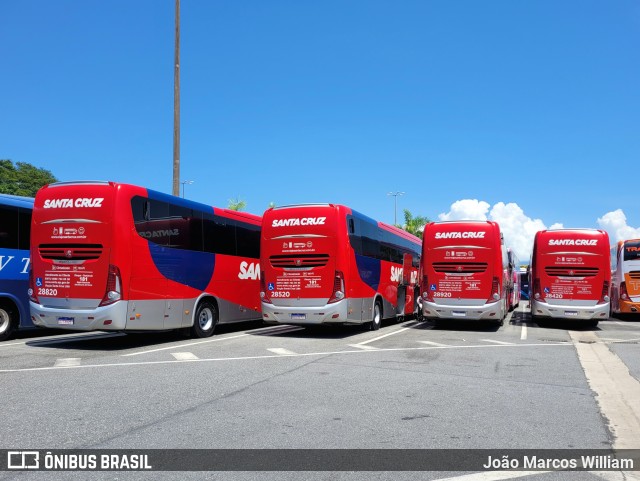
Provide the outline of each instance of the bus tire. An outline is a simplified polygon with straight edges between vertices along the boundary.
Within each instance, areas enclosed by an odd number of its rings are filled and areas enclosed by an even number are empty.
[[[382,320],[382,306],[379,300],[376,300],[374,304],[372,320],[369,324],[369,329],[374,331],[380,329]]]
[[[17,325],[18,321],[17,310],[13,308],[13,307],[9,301],[0,301],[0,341],[3,341],[9,338],[13,333]]]
[[[191,333],[193,337],[203,338],[210,337],[213,333],[219,319],[218,309],[216,303],[209,300],[203,300],[198,306],[194,319],[194,323],[191,329]]]

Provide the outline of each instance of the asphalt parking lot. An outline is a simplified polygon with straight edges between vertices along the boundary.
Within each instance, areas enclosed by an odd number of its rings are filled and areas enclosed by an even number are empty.
[[[616,399],[634,395],[640,376],[640,322],[611,318],[592,330],[573,325],[540,326],[530,321],[522,304],[499,328],[473,324],[438,324],[414,321],[385,324],[379,331],[366,331],[357,326],[309,328],[248,323],[220,327],[210,339],[189,339],[176,334],[77,333],[57,335],[30,334],[0,344],[0,380],[4,392],[2,448],[59,449],[194,449],[267,449],[482,449],[591,449],[607,447],[638,448],[638,405],[616,406]],[[463,479],[464,473],[334,473],[317,474],[271,473],[272,479]],[[530,479],[619,479],[620,473],[552,473],[530,473]],[[226,473],[214,479],[264,479],[267,473]],[[0,479],[21,479],[25,474],[4,473]],[[53,473],[27,473],[45,478]],[[83,473],[63,473],[71,478]],[[606,366],[604,378],[598,367]],[[511,479],[500,477],[474,479]]]

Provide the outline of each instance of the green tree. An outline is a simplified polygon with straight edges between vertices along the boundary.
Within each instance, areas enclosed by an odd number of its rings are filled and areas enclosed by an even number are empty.
[[[401,227],[408,232],[420,238],[422,238],[424,227],[427,223],[431,222],[429,218],[422,216],[413,216],[411,212],[407,209],[404,209],[405,224]]]
[[[228,208],[232,210],[239,211],[243,211],[246,207],[246,201],[239,199],[241,198],[237,198],[235,199],[229,199],[228,204]]]
[[[0,193],[24,196],[33,197],[40,188],[47,184],[58,181],[50,171],[36,167],[28,163],[18,162],[14,165],[12,160],[0,160]]]

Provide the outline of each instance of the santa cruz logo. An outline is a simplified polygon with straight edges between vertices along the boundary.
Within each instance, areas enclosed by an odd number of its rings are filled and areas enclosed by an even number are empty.
[[[549,239],[548,245],[553,246],[596,246],[599,239]]]
[[[272,223],[272,227],[303,226],[325,225],[326,217],[306,217],[304,218],[274,219]]]
[[[81,198],[73,199],[67,198],[65,199],[47,199],[44,203],[43,208],[47,209],[52,208],[70,208],[75,207],[80,208],[84,207],[93,208],[97,208],[102,207],[102,203],[105,198]]]
[[[465,232],[435,232],[435,239],[484,239],[486,232],[478,232],[469,231]]]

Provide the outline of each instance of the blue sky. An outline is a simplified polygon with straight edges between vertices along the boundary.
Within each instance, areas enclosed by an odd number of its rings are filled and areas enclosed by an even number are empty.
[[[248,211],[260,214],[270,203],[333,202],[346,204],[381,221],[393,222],[394,203],[389,191],[405,191],[398,199],[398,216],[404,208],[433,219],[449,214],[455,201],[473,199],[489,204],[488,215],[497,203],[516,204],[525,218],[570,227],[599,227],[598,219],[621,208],[626,217],[624,227],[640,226],[635,168],[640,156],[640,4],[636,1],[458,1],[442,0],[347,1],[267,0],[222,1],[181,0],[181,178],[195,182],[186,186],[186,198],[222,207],[232,198],[245,199]],[[172,179],[174,0],[23,0],[16,2],[0,1],[1,88],[0,157],[44,167],[61,180],[101,179],[132,183],[171,193]]]

